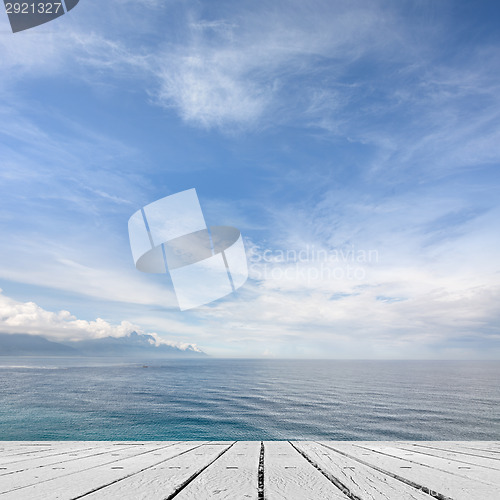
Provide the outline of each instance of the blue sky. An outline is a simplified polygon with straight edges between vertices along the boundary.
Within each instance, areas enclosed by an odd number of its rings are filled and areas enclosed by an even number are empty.
[[[498,259],[500,204],[500,34],[497,24],[500,8],[495,2],[410,1],[310,1],[194,2],[178,0],[82,0],[70,14],[29,31],[11,34],[5,12],[0,13],[0,230],[0,331],[41,334],[57,339],[126,334],[135,329],[177,343],[194,343],[214,356],[252,356],[358,358],[499,358],[500,270]],[[243,232],[248,253],[251,279],[237,293],[201,308],[180,312],[167,276],[146,275],[135,270],[128,243],[127,220],[137,209],[161,197],[195,187],[208,223],[233,225]]]

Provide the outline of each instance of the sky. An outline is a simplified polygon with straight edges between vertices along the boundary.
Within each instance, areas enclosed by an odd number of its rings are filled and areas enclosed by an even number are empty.
[[[491,1],[323,0],[295,1],[82,0],[70,13],[37,28],[12,34],[5,11],[0,12],[0,322],[1,332],[38,334],[56,340],[152,333],[170,343],[195,344],[211,356],[382,359],[500,359],[500,229],[500,58],[499,3]],[[244,238],[249,270],[249,281],[235,293],[196,309],[179,311],[169,276],[137,272],[129,246],[127,221],[134,212],[157,199],[195,187],[208,225],[237,226]]]

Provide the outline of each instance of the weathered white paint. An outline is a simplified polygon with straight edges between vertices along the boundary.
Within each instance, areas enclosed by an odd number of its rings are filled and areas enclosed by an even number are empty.
[[[477,489],[481,483],[496,487],[496,491],[500,491],[500,479],[498,471],[486,469],[474,466],[468,466],[464,464],[437,457],[428,456],[404,450],[400,450],[389,447],[369,447],[374,451],[392,457],[400,458],[408,461],[414,465],[420,465],[431,469],[436,472],[446,474],[444,477],[448,477],[448,474],[452,475],[455,481],[461,481],[456,478],[462,478],[473,481]]]
[[[422,453],[417,450],[403,449],[396,446],[369,446],[369,448],[392,456],[409,460],[416,463],[430,467],[434,469],[449,472],[456,475],[475,480],[484,482],[487,484],[494,484],[498,485],[500,491],[500,471],[492,468],[488,468],[472,464],[459,460],[441,457],[427,453]]]
[[[174,500],[231,500],[256,499],[258,490],[258,469],[261,443],[256,441],[248,442],[236,442],[235,444],[201,474],[192,481],[176,496]]]
[[[54,457],[49,457],[45,459],[50,463],[38,465],[42,459],[38,459],[34,460],[33,464],[24,468],[17,468],[18,464],[14,464],[13,471],[9,473],[9,469],[0,472],[6,472],[7,474],[0,476],[0,490],[24,488],[39,483],[39,479],[42,475],[45,482],[47,481],[103,466],[113,467],[117,462],[129,457],[142,456],[141,454],[150,453],[158,449],[158,447],[150,447],[149,445],[145,447],[118,447],[114,450],[107,447],[96,449],[93,455],[74,460],[75,457],[71,457],[68,455],[65,461],[58,461],[50,462]]]
[[[231,500],[258,499],[260,442],[0,442],[0,500],[73,500],[80,498],[87,500],[190,500],[226,499]],[[428,500],[433,497],[423,492],[427,489],[439,498],[455,500],[500,500],[500,442],[292,442],[277,442],[264,442],[264,492],[266,500],[347,500],[348,496],[362,500]]]
[[[264,488],[266,500],[318,499],[339,500],[348,500],[346,496],[330,481],[320,472],[316,469],[287,442],[264,442]]]
[[[338,482],[350,492],[360,498],[372,500],[430,500],[428,495],[412,487],[359,462],[339,454],[316,443],[306,442],[293,442],[294,446],[303,453],[316,465],[330,476],[334,482]]]
[[[411,445],[418,446],[429,447],[433,449],[440,449],[455,452],[461,455],[469,457],[470,456],[482,457],[488,459],[493,466],[494,461],[500,461],[500,451],[495,451],[491,449],[487,449],[486,444],[477,443],[476,447],[474,447],[474,443],[468,444],[456,442],[415,442]],[[411,444],[406,442],[400,442],[403,444]],[[479,448],[480,446],[484,446],[484,448]]]
[[[136,500],[163,500],[167,498],[220,456],[229,449],[233,442],[225,442],[214,444],[210,443],[199,446],[187,452],[178,455],[132,475],[85,497],[85,500],[121,500],[129,498]]]
[[[421,487],[455,500],[493,499],[498,497],[498,487],[472,480],[450,472],[439,470],[411,461],[410,456],[405,459],[386,455],[370,450],[374,443],[366,444],[361,443],[343,444],[323,442],[324,445],[345,454],[377,469],[396,476]]]
[[[97,457],[103,455],[114,456],[121,450],[130,450],[130,447],[121,447],[118,445],[110,445],[106,446],[98,446],[86,448],[79,450],[73,448],[62,451],[56,452],[43,456],[32,457],[29,455],[17,456],[15,460],[3,462],[0,458],[0,466],[10,472],[18,472],[31,469],[53,465],[56,466],[61,463],[69,461],[77,460],[88,457]],[[139,446],[135,449],[145,449]]]
[[[52,476],[52,469],[38,468],[38,477],[29,477],[29,486],[14,489],[8,486],[8,479],[7,475],[7,494],[0,494],[0,500],[8,499],[53,500],[75,498],[91,492],[96,489],[110,484],[116,481],[120,481],[147,468],[152,467],[170,458],[200,445],[194,442],[177,444],[165,443],[162,447],[154,446],[149,449],[141,449],[134,447],[127,451],[121,451],[119,456],[113,457],[109,456],[102,461],[100,457],[94,461],[85,459],[85,465],[78,465],[71,461],[66,470],[59,470],[56,477]],[[6,491],[3,483],[0,491]]]
[[[475,465],[489,469],[498,470],[500,471],[500,458],[497,460],[475,455],[473,454],[456,451],[452,451],[448,449],[438,448],[434,446],[423,446],[416,443],[394,443],[393,446],[403,450],[414,451],[456,461],[466,465]]]

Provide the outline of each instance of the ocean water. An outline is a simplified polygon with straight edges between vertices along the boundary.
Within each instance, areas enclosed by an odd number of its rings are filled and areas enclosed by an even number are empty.
[[[0,440],[313,440],[500,440],[500,362],[424,361],[230,360],[226,359],[169,360],[141,363],[122,361],[0,358]]]

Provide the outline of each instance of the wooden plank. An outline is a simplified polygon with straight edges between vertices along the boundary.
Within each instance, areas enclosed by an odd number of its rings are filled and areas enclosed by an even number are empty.
[[[237,442],[232,447],[191,482],[175,496],[175,500],[210,500],[215,498],[219,500],[258,499],[258,472],[261,443],[254,441],[249,442]]]
[[[435,496],[439,494],[443,498],[447,498],[455,500],[488,499],[498,498],[498,487],[472,480],[450,472],[436,470],[428,466],[419,464],[406,459],[387,456],[362,446],[363,444],[328,442],[321,442],[322,445],[363,463],[403,481]]]
[[[162,447],[154,446],[146,451],[132,448],[126,453],[120,451],[120,457],[109,457],[102,459],[98,457],[93,463],[91,456],[84,465],[72,463],[70,470],[40,472],[38,478],[32,476],[30,480],[37,481],[25,486],[19,487],[0,494],[0,500],[26,498],[32,500],[61,499],[76,498],[109,484],[165,461],[172,457],[201,445],[201,443],[191,442],[179,443]],[[52,472],[57,472],[57,476],[52,476]]]
[[[84,470],[102,465],[113,463],[121,459],[141,454],[148,450],[148,447],[140,446],[133,448],[127,448],[118,450],[112,453],[109,448],[97,448],[92,455],[83,458],[76,461],[71,460],[65,463],[54,465],[43,465],[39,467],[29,467],[25,469],[15,470],[10,473],[0,476],[0,492],[26,487],[39,483],[41,478],[45,481],[50,480]],[[108,453],[101,453],[100,450],[106,450]],[[153,452],[156,447],[150,448]]]
[[[393,443],[392,446],[403,450],[412,451],[433,456],[452,460],[465,465],[472,465],[485,468],[487,469],[500,470],[500,460],[495,460],[488,457],[484,457],[462,452],[452,451],[441,448],[422,446],[417,443],[408,443],[403,442],[399,443]]]
[[[326,473],[334,483],[338,484],[340,489],[348,493],[350,497],[354,496],[362,500],[429,500],[429,496],[424,492],[361,463],[333,451],[313,442],[293,442],[292,444],[316,466]]]
[[[85,469],[89,462],[94,466],[102,462],[108,462],[116,459],[115,457],[123,458],[124,454],[128,456],[151,449],[151,445],[138,445],[134,448],[129,447],[123,447],[110,445],[106,447],[97,447],[84,450],[80,452],[71,452],[33,459],[24,459],[23,461],[5,465],[1,467],[0,474],[0,491],[1,491],[3,479],[9,480],[9,477],[3,478],[2,476],[10,475],[11,486],[20,483],[25,482],[24,486],[28,484],[29,478],[34,476],[38,478],[42,474],[45,480],[62,474],[71,472],[71,470],[76,468]]]
[[[59,445],[54,445],[49,448],[45,448],[37,450],[33,449],[30,450],[24,447],[25,452],[20,449],[15,450],[6,456],[0,457],[0,465],[11,464],[33,460],[42,459],[48,457],[57,456],[63,454],[79,453],[86,450],[93,451],[113,445],[115,443],[109,442],[93,442],[79,443],[70,442]]]
[[[498,456],[500,453],[500,447],[499,443],[494,441],[489,442],[483,441],[426,441],[418,443],[427,444],[434,444],[445,445],[460,449],[461,450],[468,450],[472,452],[486,452],[490,453],[494,456]]]
[[[102,444],[90,443],[81,444],[75,443],[65,443],[63,444],[51,444],[43,447],[39,446],[32,447],[24,446],[20,446],[12,450],[6,451],[0,458],[0,464],[12,463],[29,458],[36,458],[59,454],[63,451],[68,450],[77,450],[94,448],[97,446],[103,446]]]
[[[182,488],[232,446],[235,442],[222,442],[205,444],[168,460],[165,460],[139,472],[128,476],[92,493],[85,496],[85,500],[121,500],[130,498],[136,500],[164,500],[169,498]]]
[[[455,475],[492,485],[498,485],[500,490],[500,472],[496,470],[466,464],[457,461],[435,456],[423,454],[416,451],[410,451],[398,448],[394,446],[383,446],[364,445],[363,448],[372,450],[390,456],[404,459],[416,464],[424,465],[438,471],[451,473]]]
[[[77,449],[72,448],[61,450],[52,454],[40,457],[30,457],[23,456],[23,458],[19,457],[14,461],[0,464],[2,468],[6,470],[10,473],[16,471],[20,471],[49,465],[62,463],[68,461],[75,460],[89,456],[108,453],[113,454],[119,450],[128,449],[128,447],[122,447],[110,444],[106,446],[95,446],[87,448]],[[144,445],[137,445],[137,449],[143,449]]]
[[[147,499],[206,500],[214,498],[233,499],[258,498],[258,475],[260,442],[217,443],[189,442],[88,442],[2,442],[0,448],[0,500],[49,500],[83,498],[97,500]],[[500,497],[500,442],[405,442],[293,442],[264,442],[264,483],[266,499],[348,500],[347,498],[363,500],[422,500],[431,498],[424,490],[443,500],[492,500]]]
[[[476,450],[480,450],[489,451],[496,453],[500,453],[500,441],[459,441],[457,442],[453,442],[459,445],[464,447]]]
[[[0,442],[0,458],[13,455],[20,453],[32,451],[41,451],[39,449],[52,448],[56,445],[51,442],[38,443],[36,442]]]
[[[292,500],[297,499],[320,500],[324,499],[335,500],[345,500],[349,498],[336,486],[314,467],[287,442],[275,441],[264,443],[264,492],[266,500]]]
[[[437,449],[441,449],[469,456],[476,456],[485,458],[493,462],[496,461],[500,461],[500,453],[487,449],[481,448],[481,444],[478,444],[476,448],[473,443],[469,445],[459,442],[439,442],[420,442],[412,443],[413,445]],[[403,443],[409,444],[406,442],[400,442]]]

